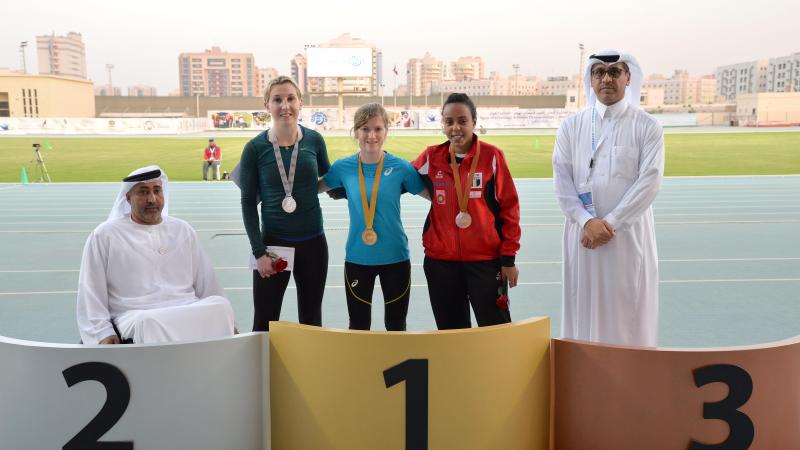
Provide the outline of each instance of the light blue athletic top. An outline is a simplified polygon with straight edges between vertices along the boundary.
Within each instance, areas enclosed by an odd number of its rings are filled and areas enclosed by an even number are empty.
[[[416,195],[424,189],[423,181],[417,172],[408,161],[384,152],[383,171],[380,178],[377,203],[373,228],[378,236],[377,242],[371,246],[366,245],[361,238],[366,227],[361,198],[358,173],[358,154],[337,160],[324,177],[325,184],[330,188],[344,187],[347,193],[350,221],[345,260],[352,263],[364,265],[380,265],[396,263],[409,259],[408,239],[403,229],[401,217],[400,197],[404,190]],[[371,195],[377,164],[362,164],[368,202],[372,202]]]

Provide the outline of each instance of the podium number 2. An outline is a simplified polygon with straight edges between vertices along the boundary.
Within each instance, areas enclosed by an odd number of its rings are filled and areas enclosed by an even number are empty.
[[[386,370],[383,373],[386,389],[404,381],[406,382],[405,401],[405,421],[406,425],[405,450],[428,450],[428,359],[409,359]]]
[[[745,450],[749,448],[754,438],[754,426],[750,418],[738,409],[748,401],[752,393],[753,383],[749,374],[738,366],[726,364],[719,364],[702,367],[694,370],[694,378],[696,386],[701,387],[712,382],[721,382],[727,385],[729,390],[728,396],[719,402],[711,403],[705,403],[703,407],[703,419],[717,419],[725,421],[729,427],[729,434],[726,440],[719,444],[705,444],[692,440],[689,446],[689,450]]]
[[[111,429],[122,416],[127,409],[130,399],[130,386],[124,374],[116,367],[110,364],[99,362],[87,362],[70,367],[62,372],[68,387],[86,381],[98,381],[104,386],[107,396],[105,403],[99,412],[84,428],[62,447],[63,450],[134,450],[133,442],[112,441],[104,442],[99,442],[100,438]]]

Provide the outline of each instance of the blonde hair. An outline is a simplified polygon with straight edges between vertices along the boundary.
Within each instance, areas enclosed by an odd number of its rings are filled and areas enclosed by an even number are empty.
[[[269,81],[265,89],[264,95],[264,99],[268,101],[272,88],[278,85],[285,84],[290,84],[295,90],[299,98],[302,99],[302,93],[296,82],[291,78],[287,76],[281,75]]]
[[[354,132],[366,124],[371,119],[374,117],[381,117],[387,130],[389,126],[389,119],[388,114],[383,106],[377,103],[367,103],[358,108],[354,115],[354,125],[352,131]]]

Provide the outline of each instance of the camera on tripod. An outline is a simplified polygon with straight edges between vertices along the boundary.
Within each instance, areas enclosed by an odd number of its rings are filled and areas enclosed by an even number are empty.
[[[34,156],[31,162],[37,161],[36,163],[39,175],[38,181],[45,182],[51,182],[51,179],[47,170],[42,153],[41,154],[40,150],[43,146],[39,143],[33,143],[32,146],[34,149]]]

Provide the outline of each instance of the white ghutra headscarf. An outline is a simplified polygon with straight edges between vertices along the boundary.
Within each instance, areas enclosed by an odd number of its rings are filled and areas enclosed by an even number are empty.
[[[643,72],[640,65],[633,55],[612,49],[604,49],[589,56],[584,76],[585,93],[587,100],[587,105],[594,105],[597,99],[591,83],[591,71],[593,66],[598,63],[602,64],[611,65],[620,62],[625,63],[628,67],[631,75],[630,84],[626,87],[624,100],[628,102],[630,106],[639,107],[643,82]]]
[[[161,215],[168,216],[168,204],[169,200],[167,188],[168,183],[168,179],[165,173],[156,164],[133,170],[123,181],[117,197],[108,217],[107,221],[114,220],[131,214],[131,207],[127,200],[127,193],[137,184],[141,182],[148,183],[161,180],[164,200],[164,206]]]

